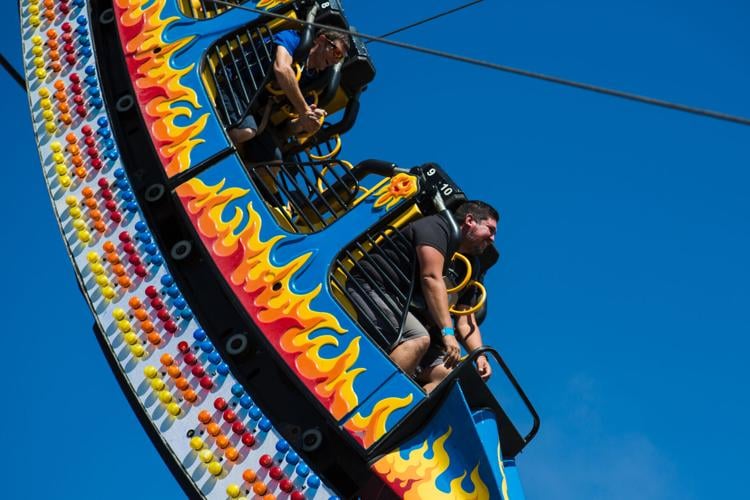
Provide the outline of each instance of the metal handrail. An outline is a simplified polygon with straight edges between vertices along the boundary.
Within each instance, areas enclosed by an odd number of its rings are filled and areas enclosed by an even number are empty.
[[[440,385],[444,384],[457,375],[464,365],[471,365],[472,370],[474,368],[473,363],[478,356],[489,352],[493,356],[520,397],[533,419],[533,424],[531,429],[523,439],[524,443],[528,444],[538,432],[540,425],[540,419],[538,413],[503,359],[497,351],[493,347],[487,346],[483,346],[470,352],[456,367],[452,374],[443,381]]]

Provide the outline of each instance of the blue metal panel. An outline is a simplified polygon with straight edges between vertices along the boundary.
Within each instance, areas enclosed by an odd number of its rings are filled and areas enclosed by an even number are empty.
[[[459,385],[455,384],[439,409],[419,433],[405,442],[401,447],[378,460],[372,467],[399,496],[413,495],[427,498],[448,495],[459,498],[469,495],[477,498],[508,499],[507,481],[500,456],[499,435],[493,414],[480,411],[473,415],[467,404]],[[408,474],[413,470],[413,477]]]
[[[252,297],[230,278],[241,258],[224,259],[214,251],[212,242],[203,226],[198,231],[222,274],[251,316],[287,363],[302,379],[338,421],[355,411],[365,400],[370,400],[372,407],[378,402],[372,396],[377,391],[377,400],[410,400],[413,405],[423,394],[359,328],[332,295],[327,285],[330,265],[340,251],[342,243],[353,239],[366,227],[377,221],[381,214],[368,203],[363,203],[322,232],[309,235],[291,235],[278,227],[269,209],[254,188],[239,160],[234,155],[223,160],[176,190],[191,211],[184,186],[201,191],[200,203],[204,206],[214,206],[209,223],[218,225],[231,223],[233,235],[239,235],[260,224],[259,245],[272,245],[270,251],[264,253],[264,273],[273,272],[270,266],[284,267],[296,262],[295,269],[286,287],[293,295],[288,299],[296,302],[301,297],[310,297],[309,308],[312,313],[334,318],[326,324],[322,321],[302,333],[305,342],[319,343],[314,355],[321,365],[347,364],[346,372],[333,376],[321,386],[320,377],[307,375],[299,365],[299,352],[292,353],[279,339],[286,332],[273,332],[273,326],[259,320],[261,314]],[[346,391],[347,405],[337,405],[326,400],[323,394],[346,383],[351,383],[351,391]],[[390,428],[406,413],[394,407],[392,416],[384,415]],[[260,307],[265,312],[268,308],[264,304]]]
[[[346,421],[341,423],[364,447],[368,448],[375,443],[398,424],[412,409],[424,399],[425,394],[412,380],[399,370],[395,370],[391,377],[375,392],[368,397]],[[398,394],[404,396],[394,397]]]

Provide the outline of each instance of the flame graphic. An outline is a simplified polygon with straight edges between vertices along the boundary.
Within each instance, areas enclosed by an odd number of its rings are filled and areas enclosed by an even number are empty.
[[[503,500],[509,500],[507,479],[505,471],[505,467],[502,458],[500,443],[498,441],[497,453],[497,457],[500,471],[502,479],[501,488],[501,492],[503,496]]]
[[[408,396],[401,398],[394,397],[386,398],[376,403],[371,414],[365,417],[360,413],[355,414],[344,426],[365,448],[369,448],[373,444],[379,440],[388,430],[386,426],[388,417],[395,411],[401,408],[407,407],[413,400],[413,394],[409,394]]]
[[[166,44],[163,35],[168,26],[180,17],[175,16],[165,19],[161,17],[166,2],[154,0],[149,7],[141,7],[145,0],[115,0],[122,41],[129,69],[136,93],[143,110],[143,116],[164,168],[170,177],[190,167],[192,148],[205,141],[197,138],[204,128],[210,113],[205,113],[193,119],[193,109],[201,108],[194,90],[183,85],[180,79],[193,70],[195,63],[181,69],[172,68],[170,61],[173,55],[192,41],[194,37],[188,37]],[[174,122],[182,116],[193,122],[181,127]]]
[[[332,314],[312,310],[311,303],[320,292],[322,285],[305,294],[294,293],[291,286],[295,275],[306,263],[311,254],[305,254],[280,267],[272,264],[273,247],[285,237],[280,235],[263,242],[260,237],[262,219],[249,202],[245,211],[236,206],[231,219],[225,222],[222,216],[229,203],[245,195],[249,190],[231,187],[224,189],[224,181],[209,187],[196,178],[180,186],[177,191],[208,249],[236,295],[289,366],[299,374],[308,387],[335,418],[341,419],[358,405],[359,399],[353,387],[356,377],[366,369],[354,366],[359,360],[359,336],[351,340],[342,353],[332,358],[322,356],[320,351],[327,346],[339,347],[339,338],[330,334],[322,334],[312,337],[315,332],[326,330],[341,334],[346,332]]]
[[[382,187],[375,195],[380,197],[374,203],[375,209],[384,206],[386,211],[403,199],[413,196],[417,191],[417,182],[416,177],[403,173],[399,173],[391,179],[390,184]]]
[[[293,0],[261,0],[256,4],[256,8],[261,9],[269,10],[281,5],[292,3]]]
[[[422,499],[451,500],[459,499],[474,500],[484,500],[490,498],[488,489],[479,474],[479,464],[470,472],[470,479],[474,489],[470,493],[463,488],[462,483],[467,474],[466,470],[449,482],[451,488],[446,492],[437,488],[437,479],[450,468],[450,458],[445,449],[445,443],[452,434],[452,428],[448,427],[447,432],[440,436],[430,445],[428,439],[420,446],[409,453],[406,459],[402,458],[400,450],[396,450],[377,461],[372,467],[389,485],[394,492],[405,500],[418,500]],[[431,458],[426,458],[430,450]]]

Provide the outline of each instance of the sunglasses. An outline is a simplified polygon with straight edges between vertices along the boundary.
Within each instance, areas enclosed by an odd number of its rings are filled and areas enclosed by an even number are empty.
[[[333,52],[333,54],[337,61],[341,61],[344,57],[344,55],[337,45],[331,40],[327,37],[323,37],[327,43],[327,50],[329,50]]]

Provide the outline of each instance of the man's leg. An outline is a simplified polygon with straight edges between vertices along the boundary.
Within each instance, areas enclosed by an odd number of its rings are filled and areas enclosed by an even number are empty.
[[[412,377],[421,359],[428,350],[430,343],[429,335],[425,335],[407,340],[399,344],[390,354],[390,358],[405,372]]]
[[[452,369],[446,367],[445,362],[444,351],[441,343],[439,346],[434,339],[427,352],[423,357],[420,365],[419,375],[416,379],[428,394],[436,387],[451,373]]]
[[[248,128],[233,128],[228,130],[228,134],[230,138],[234,144],[240,144],[248,141],[254,138],[257,133],[257,129],[246,127]]]
[[[253,115],[250,113],[244,116],[236,126],[227,130],[228,135],[234,144],[238,145],[248,141],[256,137],[258,128],[258,125]],[[233,121],[238,120],[240,116],[240,112],[234,108],[233,104],[228,96],[222,95],[222,99],[223,105],[227,111],[229,119]]]
[[[408,312],[405,320],[400,342],[390,353],[390,358],[403,370],[410,376],[414,376],[417,367],[430,346],[430,340],[429,333],[423,324],[410,312]]]
[[[423,369],[417,381],[422,385],[424,390],[428,393],[432,392],[450,373],[453,370],[448,368],[443,364],[441,363],[435,366]]]

